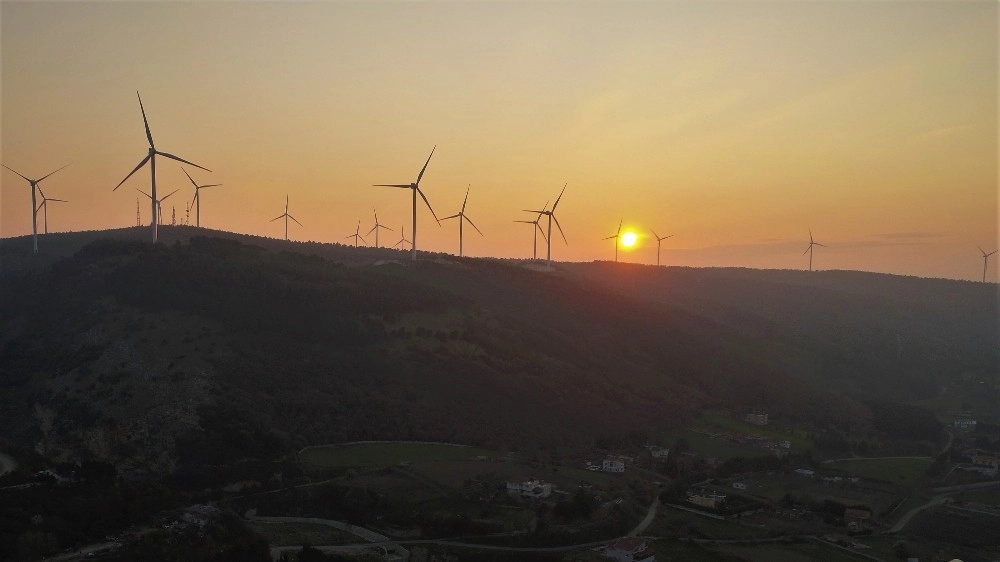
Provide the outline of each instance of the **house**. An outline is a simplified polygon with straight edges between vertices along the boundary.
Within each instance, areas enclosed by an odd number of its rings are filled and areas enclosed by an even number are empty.
[[[506,483],[507,492],[512,496],[522,498],[544,498],[550,495],[552,491],[552,484],[533,477],[522,477]]]
[[[602,462],[602,470],[606,472],[624,473],[625,469],[625,462],[623,457],[612,456],[605,458]]]
[[[791,443],[790,445],[790,441],[786,440],[782,440],[777,442],[778,446],[785,449],[790,449]]]
[[[853,531],[857,531],[869,528],[871,523],[871,513],[869,510],[857,508],[845,508],[844,518],[846,525]]]
[[[646,540],[638,537],[625,537],[620,539],[605,549],[603,556],[621,562],[655,562],[655,555],[653,551],[649,549],[648,544]]]
[[[726,495],[713,492],[708,492],[694,493],[688,492],[688,501],[696,505],[713,509],[714,509],[726,501]]]
[[[976,420],[964,418],[954,420],[953,425],[954,429],[959,429],[967,431],[976,429]]]
[[[181,519],[188,523],[203,527],[212,519],[216,517],[220,513],[219,509],[209,505],[200,504],[189,507],[182,515]]]
[[[990,468],[995,470],[1000,468],[1000,457],[988,454],[977,450],[971,457],[972,464],[978,467]]]
[[[732,485],[734,489],[742,490],[746,490],[748,486],[744,483],[740,482],[734,482]]]
[[[652,446],[649,448],[652,457],[658,459],[664,459],[668,458],[669,453],[670,449],[656,446]]]
[[[746,422],[756,425],[763,426],[769,424],[768,415],[766,411],[761,411],[755,410],[750,413],[746,414],[745,418],[744,418]]]

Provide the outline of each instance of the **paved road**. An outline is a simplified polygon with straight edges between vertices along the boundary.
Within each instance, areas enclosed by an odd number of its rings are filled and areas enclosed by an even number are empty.
[[[14,459],[8,455],[0,453],[0,475],[16,470],[18,465]]]
[[[1000,482],[984,482],[958,486],[948,487],[948,491],[945,491],[935,496],[927,503],[909,510],[892,528],[885,532],[885,534],[892,534],[901,531],[916,514],[925,509],[945,503],[947,497],[953,495],[968,491],[991,487],[1000,486]]]
[[[647,529],[654,519],[659,505],[659,496],[657,495],[649,508],[646,516],[627,536],[633,537],[637,536]]]

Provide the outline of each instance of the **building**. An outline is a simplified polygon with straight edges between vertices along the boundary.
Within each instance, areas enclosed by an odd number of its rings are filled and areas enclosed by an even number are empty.
[[[181,519],[188,523],[203,527],[220,513],[219,509],[209,505],[200,504],[189,507],[182,515]]]
[[[963,430],[967,431],[976,429],[976,420],[965,418],[954,420],[953,425],[954,428]]]
[[[768,415],[766,411],[759,411],[755,410],[745,416],[745,421],[752,424],[762,426],[769,424]]]
[[[521,498],[544,498],[549,496],[552,491],[552,484],[533,477],[522,477],[506,483],[506,488],[509,495]]]
[[[649,449],[652,457],[658,459],[664,459],[668,458],[669,453],[670,449],[656,446],[651,446]]]
[[[1000,457],[994,456],[981,451],[976,451],[971,457],[972,464],[978,467],[983,467],[996,470],[1000,468]]]
[[[742,490],[746,490],[748,486],[744,483],[740,482],[734,482],[731,486],[735,489]]]
[[[603,556],[621,562],[655,562],[655,555],[653,551],[649,549],[647,541],[644,539],[636,537],[625,537],[620,539],[605,549]]]
[[[853,531],[857,531],[870,528],[871,522],[871,513],[869,510],[857,508],[845,508],[844,518],[846,525]]]
[[[602,470],[606,472],[624,473],[625,469],[625,461],[623,457],[613,456],[605,458],[602,462]]]
[[[778,446],[785,449],[790,449],[791,446],[790,441],[786,440],[782,440],[777,442]]]
[[[726,495],[713,492],[709,492],[693,493],[689,492],[687,500],[694,505],[715,509],[725,502],[726,498]]]
[[[795,469],[794,472],[795,474],[812,478],[815,474],[815,471],[810,469]]]

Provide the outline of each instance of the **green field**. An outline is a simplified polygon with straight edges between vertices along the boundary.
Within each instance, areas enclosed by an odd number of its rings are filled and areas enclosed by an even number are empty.
[[[806,436],[806,432],[799,429],[784,429],[775,425],[761,426],[754,425],[738,419],[734,419],[728,415],[715,413],[704,413],[701,418],[701,423],[710,428],[740,432],[751,435],[757,435],[767,437],[775,441],[788,440],[795,452],[813,448],[813,444]]]
[[[364,541],[355,536],[330,526],[317,523],[291,522],[277,522],[247,521],[247,525],[266,539],[271,546],[287,546],[308,544],[319,545],[349,544]]]
[[[926,472],[932,462],[928,459],[895,458],[893,459],[863,459],[844,461],[824,465],[825,468],[839,470],[867,478],[884,481],[908,487],[913,486]]]
[[[339,468],[392,466],[404,462],[428,461],[469,460],[481,456],[491,457],[496,454],[479,448],[454,445],[438,444],[408,443],[370,443],[324,446],[308,448],[299,453],[299,458],[302,463],[312,468]]]
[[[779,560],[786,562],[851,562],[868,559],[863,557],[835,547],[815,542],[792,544],[771,543],[756,545],[729,545],[713,547],[713,550],[749,562],[768,562]]]

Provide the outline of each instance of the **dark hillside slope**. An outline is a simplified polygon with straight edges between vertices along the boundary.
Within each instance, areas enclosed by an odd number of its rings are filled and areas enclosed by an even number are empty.
[[[1000,340],[997,285],[844,271],[819,272],[730,269],[660,268],[627,264],[594,263],[566,265],[568,272],[637,298],[679,307],[765,340],[770,355],[783,358],[788,369],[810,380],[860,396],[877,395],[884,399],[911,400],[934,396],[943,387],[963,377],[1000,377]]]
[[[763,404],[787,417],[817,424],[864,423],[871,415],[855,401],[821,390],[782,370],[755,337],[675,307],[633,298],[572,276],[545,274],[489,260],[447,260],[350,268],[313,255],[269,251],[227,239],[194,237],[186,244],[152,246],[145,242],[99,240],[37,272],[4,271],[0,307],[0,437],[31,446],[57,461],[87,458],[113,461],[125,471],[166,473],[184,465],[213,464],[241,458],[271,459],[303,445],[357,439],[416,439],[477,443],[500,448],[590,445],[597,439],[666,428],[705,407],[745,408]]]

